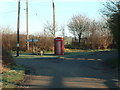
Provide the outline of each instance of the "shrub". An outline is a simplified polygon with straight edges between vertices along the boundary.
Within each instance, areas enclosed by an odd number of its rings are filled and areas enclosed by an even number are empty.
[[[2,50],[2,64],[6,66],[9,65],[16,65],[13,58],[9,52],[3,47]]]

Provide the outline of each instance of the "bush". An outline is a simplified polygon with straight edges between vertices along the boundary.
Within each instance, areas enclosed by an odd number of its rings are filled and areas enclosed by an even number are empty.
[[[9,65],[16,65],[12,56],[3,46],[2,51],[2,64],[6,66]]]

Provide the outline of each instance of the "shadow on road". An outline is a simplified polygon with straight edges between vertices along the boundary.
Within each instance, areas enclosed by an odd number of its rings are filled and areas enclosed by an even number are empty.
[[[88,58],[87,60],[85,56],[80,56],[80,58],[79,57],[75,58],[74,57],[72,58],[62,59],[54,58],[48,59],[50,58],[40,58],[24,59],[26,58],[18,59],[17,58],[16,63],[29,67],[30,72],[31,71],[33,71],[36,73],[32,73],[31,80],[29,80],[24,84],[31,87],[32,88],[110,88],[108,89],[114,88],[118,88],[118,73],[117,69],[110,69],[103,65],[102,62],[103,59],[100,60],[95,58],[90,59],[87,57]],[[83,59],[80,59],[81,57]]]

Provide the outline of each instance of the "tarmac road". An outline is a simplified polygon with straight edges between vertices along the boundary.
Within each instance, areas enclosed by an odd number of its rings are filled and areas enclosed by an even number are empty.
[[[23,66],[27,67],[30,71],[30,73],[28,73],[28,76],[32,76],[23,84],[27,87],[30,88],[118,88],[118,69],[109,69],[108,67],[104,66],[102,62],[103,58],[98,58],[101,56],[96,53],[94,56],[95,53],[93,53],[89,55],[77,56],[69,58],[62,59],[56,58],[31,58],[20,58],[15,60],[17,64],[23,65]],[[108,55],[107,53],[106,55]],[[31,74],[33,75],[30,75]]]

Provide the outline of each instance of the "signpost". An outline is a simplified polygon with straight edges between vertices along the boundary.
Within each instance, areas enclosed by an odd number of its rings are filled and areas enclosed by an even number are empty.
[[[32,42],[32,54],[34,51],[34,42],[38,42],[38,40],[36,39],[32,39],[28,40],[25,41],[29,42]]]
[[[38,40],[36,39],[32,39],[28,40],[25,41],[29,42],[38,42]]]

